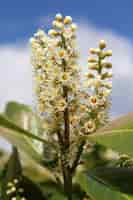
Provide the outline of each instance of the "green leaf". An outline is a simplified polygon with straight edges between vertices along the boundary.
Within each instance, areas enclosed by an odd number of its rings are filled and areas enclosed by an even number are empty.
[[[21,154],[21,158],[23,162],[24,174],[31,178],[31,179],[41,183],[42,179],[45,181],[50,180],[55,181],[55,179],[52,172],[47,169],[46,167],[41,167],[40,162],[42,165],[43,159],[43,155],[38,152],[37,149],[38,147],[33,144],[33,140],[36,140],[40,142],[46,144],[50,144],[44,139],[39,137],[38,135],[38,131],[40,131],[40,124],[38,122],[36,116],[34,116],[31,110],[28,106],[14,102],[9,102],[6,107],[4,116],[0,114],[0,135],[14,145],[18,147],[19,154],[20,152]],[[33,135],[30,131],[26,131],[29,130],[33,130]],[[26,128],[28,130],[22,129],[22,127]],[[24,122],[26,120],[24,119],[29,119],[28,121]]]
[[[132,112],[120,117],[116,119],[111,122],[106,126],[98,130],[99,131],[95,134],[88,136],[88,139],[105,146],[105,147],[113,149],[114,151],[118,151],[119,153],[126,154],[132,157],[133,155],[133,118],[133,114]]]
[[[64,194],[62,189],[59,185],[52,182],[45,182],[47,183],[43,183],[41,188],[43,188],[44,193],[48,200],[66,200],[68,199],[64,196],[66,195]]]
[[[110,148],[113,150],[123,154],[126,154],[132,157],[133,157],[133,129],[120,129],[122,130],[117,130],[107,131],[102,133],[98,133],[88,136],[87,135],[88,140],[92,141],[96,143],[98,143],[105,146],[105,147]]]
[[[107,167],[99,167],[88,171],[87,174],[87,175],[96,180],[100,183],[102,183],[106,186],[112,187],[114,189],[119,190],[119,191],[124,193],[131,194],[133,195],[133,169],[129,168]]]
[[[62,193],[55,192],[52,196],[52,197],[48,199],[50,200],[67,200],[67,196],[66,198]]]
[[[20,127],[26,130],[28,130],[36,135],[38,135],[40,134],[40,130],[41,122],[39,118],[32,110],[29,106],[12,101],[13,102],[8,102],[5,108],[4,114],[7,118]]]
[[[29,106],[12,101],[13,102],[8,102],[5,108],[4,116],[15,124],[22,128],[31,132],[35,135],[39,136],[42,132],[41,127],[41,121],[39,117],[35,114]],[[31,139],[30,142],[37,146],[36,150],[37,149],[40,153],[38,146],[42,147],[40,146],[43,144],[39,142]]]
[[[4,170],[3,169],[5,165],[8,160],[9,156],[9,153],[1,149],[0,150],[0,170]]]
[[[34,139],[40,141],[44,143],[48,143],[44,139],[29,132],[16,125],[3,116],[1,114],[0,116],[0,135],[9,141],[9,142],[18,147],[18,149],[26,153],[31,157],[36,160],[41,161],[41,156],[36,150],[32,143],[29,139],[29,138]],[[26,136],[28,137],[25,137]]]
[[[92,200],[133,200],[133,197],[131,196],[126,195],[122,193],[115,191],[114,191],[107,187],[103,184],[102,184],[91,178],[84,173],[78,173],[77,178],[76,178],[78,183],[79,183],[81,187],[87,194]]]
[[[23,174],[26,176],[31,178],[31,180],[35,182],[41,184],[39,183],[45,182],[43,183],[47,182],[46,183],[50,181],[53,183],[56,183],[56,179],[54,175],[54,172],[41,165],[34,160],[30,159],[25,159],[23,164]]]

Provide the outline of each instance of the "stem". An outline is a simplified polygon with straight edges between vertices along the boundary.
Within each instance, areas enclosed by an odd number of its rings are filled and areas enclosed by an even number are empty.
[[[70,143],[70,132],[69,115],[69,111],[68,106],[67,106],[64,111],[64,133],[62,136],[59,132],[57,135],[58,135],[58,139],[60,144],[61,158],[61,163],[62,171],[64,182],[64,192],[66,193],[67,197],[68,200],[72,200],[72,176],[70,166],[69,160],[66,158],[68,158]],[[68,90],[67,86],[63,86],[63,96],[65,99],[68,104]],[[62,44],[62,46],[65,50],[66,49],[66,45],[64,36],[61,33]],[[67,64],[65,60],[63,58],[62,60],[62,64],[64,72],[66,71]]]
[[[65,159],[66,159],[66,153],[65,144],[63,140],[63,138],[59,131],[58,130],[57,134],[60,147],[60,151],[61,155],[60,154],[61,165],[62,171],[64,182],[64,192],[66,193],[68,200],[72,200],[72,174],[69,166]]]
[[[71,175],[70,170],[65,171],[67,172],[66,175],[65,179],[64,180],[64,190],[67,196],[67,198],[68,200],[72,200],[72,173]]]
[[[69,115],[69,110],[67,106],[64,112],[64,156],[66,160],[64,167],[65,169],[64,168],[65,173],[64,180],[64,190],[67,196],[68,200],[72,200],[72,176],[70,167],[69,162],[69,160],[67,158],[67,154],[69,154],[70,140],[70,132]],[[66,98],[66,102],[68,102],[68,91],[67,87],[64,86],[63,89],[64,95],[65,100]]]
[[[83,151],[83,148],[85,144],[85,140],[81,141],[78,147],[78,150],[74,161],[73,162],[71,169],[71,173],[74,174],[75,170],[79,163],[80,158]]]
[[[70,145],[70,134],[69,119],[69,111],[67,106],[64,112],[64,136],[65,146],[66,150],[68,150]],[[67,103],[68,101],[68,91],[67,87],[64,86],[63,89],[64,93],[64,97],[66,100]]]

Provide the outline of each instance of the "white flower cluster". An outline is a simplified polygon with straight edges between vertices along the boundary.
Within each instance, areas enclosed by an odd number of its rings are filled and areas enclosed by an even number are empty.
[[[81,88],[80,79],[79,67],[77,63],[78,54],[75,46],[76,42],[75,41],[76,37],[75,32],[77,28],[76,24],[72,23],[72,18],[69,16],[64,17],[60,14],[57,14],[53,22],[53,28],[49,30],[47,35],[43,30],[38,30],[34,37],[30,39],[32,50],[32,63],[34,72],[34,76],[36,84],[36,90],[38,110],[40,114],[44,120],[44,129],[49,133],[53,132],[54,133],[59,129],[63,131],[64,126],[63,125],[64,122],[63,115],[66,109],[68,109],[69,115],[70,131],[71,135],[84,134],[82,133],[88,134],[93,132],[101,125],[106,122],[107,116],[107,111],[109,107],[109,96],[111,92],[112,84],[107,81],[112,77],[112,73],[105,71],[113,66],[109,63],[104,61],[104,59],[112,54],[110,50],[105,52],[103,50],[106,46],[105,41],[101,40],[98,49],[90,49],[90,53],[98,56],[98,59],[94,58],[89,58],[88,63],[89,61],[90,69],[95,73],[87,73],[87,78],[86,82],[90,92]]]
[[[92,132],[99,128],[100,126],[105,124],[107,122],[108,118],[108,111],[110,107],[110,95],[112,91],[112,73],[111,68],[112,70],[112,64],[109,62],[105,61],[106,58],[112,56],[112,52],[111,50],[105,51],[104,50],[106,47],[106,42],[102,39],[99,43],[99,48],[93,49],[92,47],[89,52],[95,57],[89,57],[88,60],[89,67],[89,71],[86,75],[87,79],[85,84],[89,89],[88,113],[88,118],[92,119],[85,123],[84,129],[88,132]]]
[[[43,32],[45,31],[40,30],[35,34],[33,38],[30,39],[32,50],[32,64],[34,68],[34,73],[36,81],[36,89],[38,109],[39,113],[45,118],[44,122],[44,126],[47,131],[55,131],[58,127],[60,122],[61,125],[63,111],[65,110],[69,103],[64,96],[64,87],[68,90],[70,95],[74,95],[78,88],[79,71],[76,60],[77,56],[78,56],[77,51],[75,48],[75,38],[76,24],[72,23],[72,19],[69,15],[63,18],[61,14],[57,14],[53,23],[53,28],[48,31],[48,35]]]

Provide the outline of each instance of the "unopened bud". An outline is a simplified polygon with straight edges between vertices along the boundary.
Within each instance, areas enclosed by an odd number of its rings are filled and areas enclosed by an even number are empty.
[[[90,47],[89,52],[92,54],[99,54],[100,53],[100,49],[96,48],[97,49],[91,48]]]
[[[95,58],[91,57],[89,59],[88,57],[88,62],[92,63],[96,63],[97,61]]]
[[[98,65],[96,64],[92,64],[94,65],[89,65],[89,69],[94,70],[98,70]]]
[[[74,22],[72,25],[71,23],[71,30],[73,31],[77,30],[77,26]]]
[[[106,63],[102,63],[102,65],[104,68],[111,69],[112,67],[112,63],[108,62],[104,62]]]
[[[105,56],[110,57],[108,56],[112,56],[112,50],[109,50],[105,52]]]
[[[71,24],[72,22],[72,17],[70,16],[66,16],[64,19],[64,24]]]
[[[63,29],[63,27],[64,27],[62,22],[54,21],[53,22],[53,27],[57,28],[58,29]]]
[[[106,72],[102,74],[101,77],[102,79],[111,78],[112,78],[112,73],[111,72],[109,73],[110,72]]]
[[[57,21],[61,21],[63,18],[61,14],[59,13],[57,14],[56,14],[55,18]]]
[[[99,44],[99,48],[102,49],[106,48],[106,42],[104,40],[100,40]]]
[[[51,36],[56,36],[58,34],[56,30],[52,29],[51,28],[48,32],[48,35]]]
[[[94,78],[95,77],[94,74],[90,73],[86,73],[85,76],[88,78]]]

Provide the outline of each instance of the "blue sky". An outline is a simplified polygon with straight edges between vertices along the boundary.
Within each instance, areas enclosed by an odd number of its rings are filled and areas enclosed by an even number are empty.
[[[24,1],[14,0],[10,1],[6,0],[1,0],[0,5],[0,27],[1,31],[0,36],[0,43],[16,42],[19,40],[27,40],[32,33],[41,25],[45,24],[45,19],[43,23],[43,17],[48,17],[52,18],[58,11],[66,15],[70,15],[77,19],[83,19],[99,27],[106,28],[113,30],[117,33],[122,34],[132,40],[133,40],[133,0],[102,0],[103,1],[97,0],[70,0],[38,0],[39,1],[31,0],[22,0]]]

